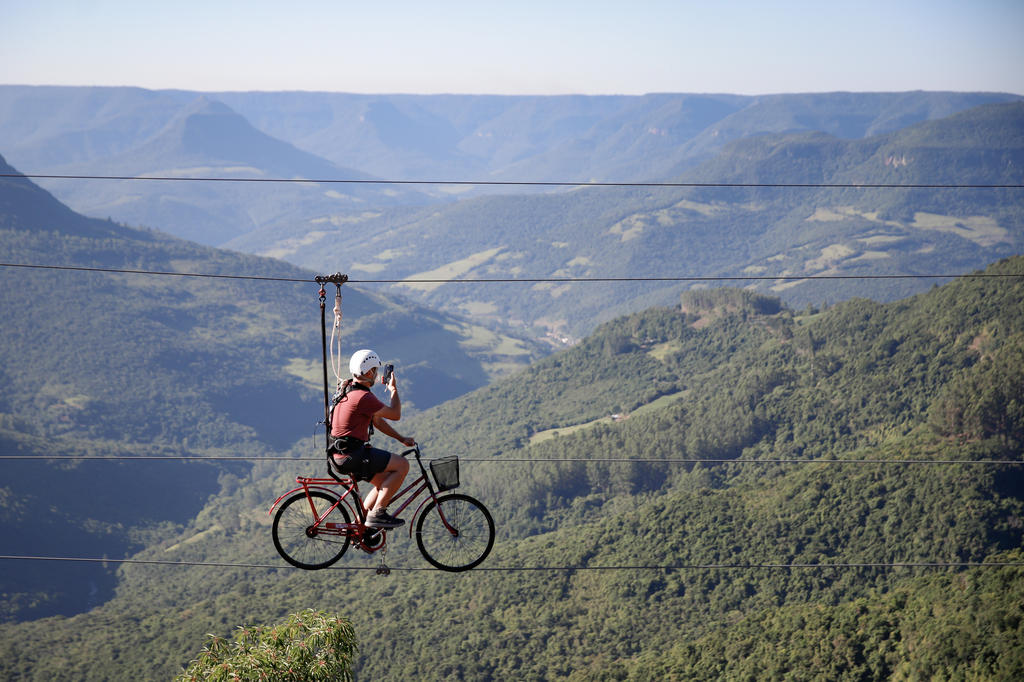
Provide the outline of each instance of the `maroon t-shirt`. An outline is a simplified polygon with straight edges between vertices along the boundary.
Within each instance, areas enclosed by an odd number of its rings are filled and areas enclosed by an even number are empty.
[[[369,441],[369,427],[373,415],[385,406],[370,390],[350,389],[346,396],[333,409],[331,433],[332,437],[351,436],[364,441]]]

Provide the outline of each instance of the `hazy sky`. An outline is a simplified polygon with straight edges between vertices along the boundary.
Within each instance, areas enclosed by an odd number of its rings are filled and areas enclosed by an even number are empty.
[[[860,0],[856,2],[776,0],[696,1],[513,0],[498,2],[460,0],[359,2],[347,0],[163,0],[0,0],[0,84],[122,85],[195,90],[313,90],[378,93],[635,94],[650,92],[722,92],[748,94],[789,92],[935,90],[1024,92],[1024,0]]]

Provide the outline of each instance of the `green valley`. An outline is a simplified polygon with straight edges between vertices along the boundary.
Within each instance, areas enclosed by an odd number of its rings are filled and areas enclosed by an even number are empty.
[[[357,678],[505,680],[818,679],[1024,679],[1024,230],[1024,104],[1019,96],[981,93],[837,93],[769,96],[511,97],[226,93],[0,86],[0,147],[38,172],[132,175],[136,180],[46,179],[47,188],[113,219],[85,218],[0,159],[0,656],[2,679],[170,679],[183,670],[215,635],[248,647],[255,625],[302,631],[306,614],[343,627],[334,632],[346,667],[355,636]],[[319,291],[312,271],[352,276],[342,289],[341,355],[369,346],[395,364],[406,408],[400,429],[421,443],[426,457],[460,456],[463,491],[486,502],[498,526],[494,550],[481,566],[457,575],[431,569],[404,528],[389,533],[386,555],[351,550],[331,569],[307,573],[286,564],[272,544],[270,505],[302,475],[324,475]],[[609,180],[614,187],[476,186],[390,186],[376,177]],[[170,183],[197,173],[223,174],[225,182]],[[323,303],[331,325],[334,285]],[[311,183],[339,174],[355,182]]]
[[[186,527],[150,544],[135,560],[194,562],[201,565],[122,565],[116,597],[84,614],[1,626],[4,671],[59,678],[70,667],[77,677],[169,677],[194,656],[207,631],[227,636],[237,624],[278,621],[305,608],[321,609],[352,619],[360,648],[356,674],[441,679],[706,679],[770,675],[832,678],[1020,676],[1021,672],[1024,506],[1021,393],[1024,382],[1024,262],[1019,256],[914,297],[884,304],[858,298],[823,310],[792,311],[769,297],[740,290],[695,291],[674,307],[654,308],[605,323],[575,347],[538,361],[525,371],[415,415],[407,427],[434,457],[455,452],[464,458],[463,489],[489,503],[500,529],[494,552],[479,569],[453,576],[426,569],[408,537],[394,532],[390,577],[374,576],[375,557],[346,555],[336,569],[309,573],[288,568],[270,546],[268,505],[299,473],[316,473],[318,464],[265,462],[220,478],[220,490]],[[553,429],[567,432],[531,442],[533,436]],[[296,446],[294,457],[310,456],[307,446]],[[603,422],[613,412],[630,418]]]
[[[843,139],[818,132],[783,133],[745,137],[723,147],[718,154],[670,179],[681,187],[578,187],[543,195],[485,196],[440,206],[391,208],[330,228],[292,220],[266,226],[230,242],[231,247],[258,253],[281,253],[287,244],[289,260],[315,268],[355,248],[376,256],[354,261],[353,277],[401,279],[389,289],[441,309],[476,314],[484,322],[533,334],[579,338],[602,322],[650,305],[670,305],[683,291],[734,277],[755,290],[780,296],[792,307],[835,302],[857,296],[889,301],[926,290],[935,280],[885,276],[956,274],[1020,252],[1022,224],[1020,189],[1024,164],[1023,103],[992,104],[863,139]],[[459,279],[548,281],[470,286]],[[576,278],[606,280],[583,287],[571,287],[559,281]]]
[[[78,216],[24,177],[0,177],[0,305],[5,321],[0,331],[0,374],[4,389],[0,402],[0,441],[4,455],[44,459],[7,461],[0,489],[3,543],[9,552],[36,555],[81,552],[120,557],[190,521],[217,489],[219,476],[246,469],[242,462],[217,464],[174,461],[173,457],[216,457],[275,456],[317,433],[323,409],[318,290],[313,274],[282,262],[216,250],[156,232]],[[540,356],[543,351],[531,342],[494,333],[465,319],[442,314],[402,300],[344,286],[342,348],[372,344],[401,370],[410,410],[423,409],[480,386]],[[54,565],[38,570],[17,564],[4,572],[0,587],[3,621],[84,610],[110,597],[116,581],[112,568],[96,565],[86,570]],[[63,455],[172,458],[143,470],[115,462],[60,461]],[[94,271],[88,269],[206,274],[212,277],[166,276]],[[330,291],[329,324],[335,295]],[[17,174],[0,161],[3,173]]]

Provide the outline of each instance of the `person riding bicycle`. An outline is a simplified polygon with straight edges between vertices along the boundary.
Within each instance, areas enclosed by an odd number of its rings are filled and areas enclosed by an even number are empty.
[[[351,356],[349,368],[353,378],[345,381],[331,411],[331,441],[327,449],[338,471],[357,479],[369,481],[374,487],[362,502],[367,513],[366,526],[373,528],[393,528],[404,524],[404,520],[390,516],[386,510],[387,504],[399,489],[409,469],[409,461],[404,457],[369,445],[371,427],[410,447],[415,445],[415,439],[398,434],[389,422],[401,420],[401,405],[394,373],[387,377],[383,376],[383,363],[373,350],[364,349],[356,352]],[[384,404],[370,390],[379,377],[386,386],[390,396],[390,404]]]

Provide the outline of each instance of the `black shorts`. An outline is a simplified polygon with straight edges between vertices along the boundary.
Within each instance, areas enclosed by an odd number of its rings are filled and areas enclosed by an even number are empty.
[[[353,451],[347,454],[333,453],[333,459],[336,469],[342,474],[351,476],[359,480],[368,481],[378,474],[386,470],[392,454],[387,451],[367,445],[361,449]]]

